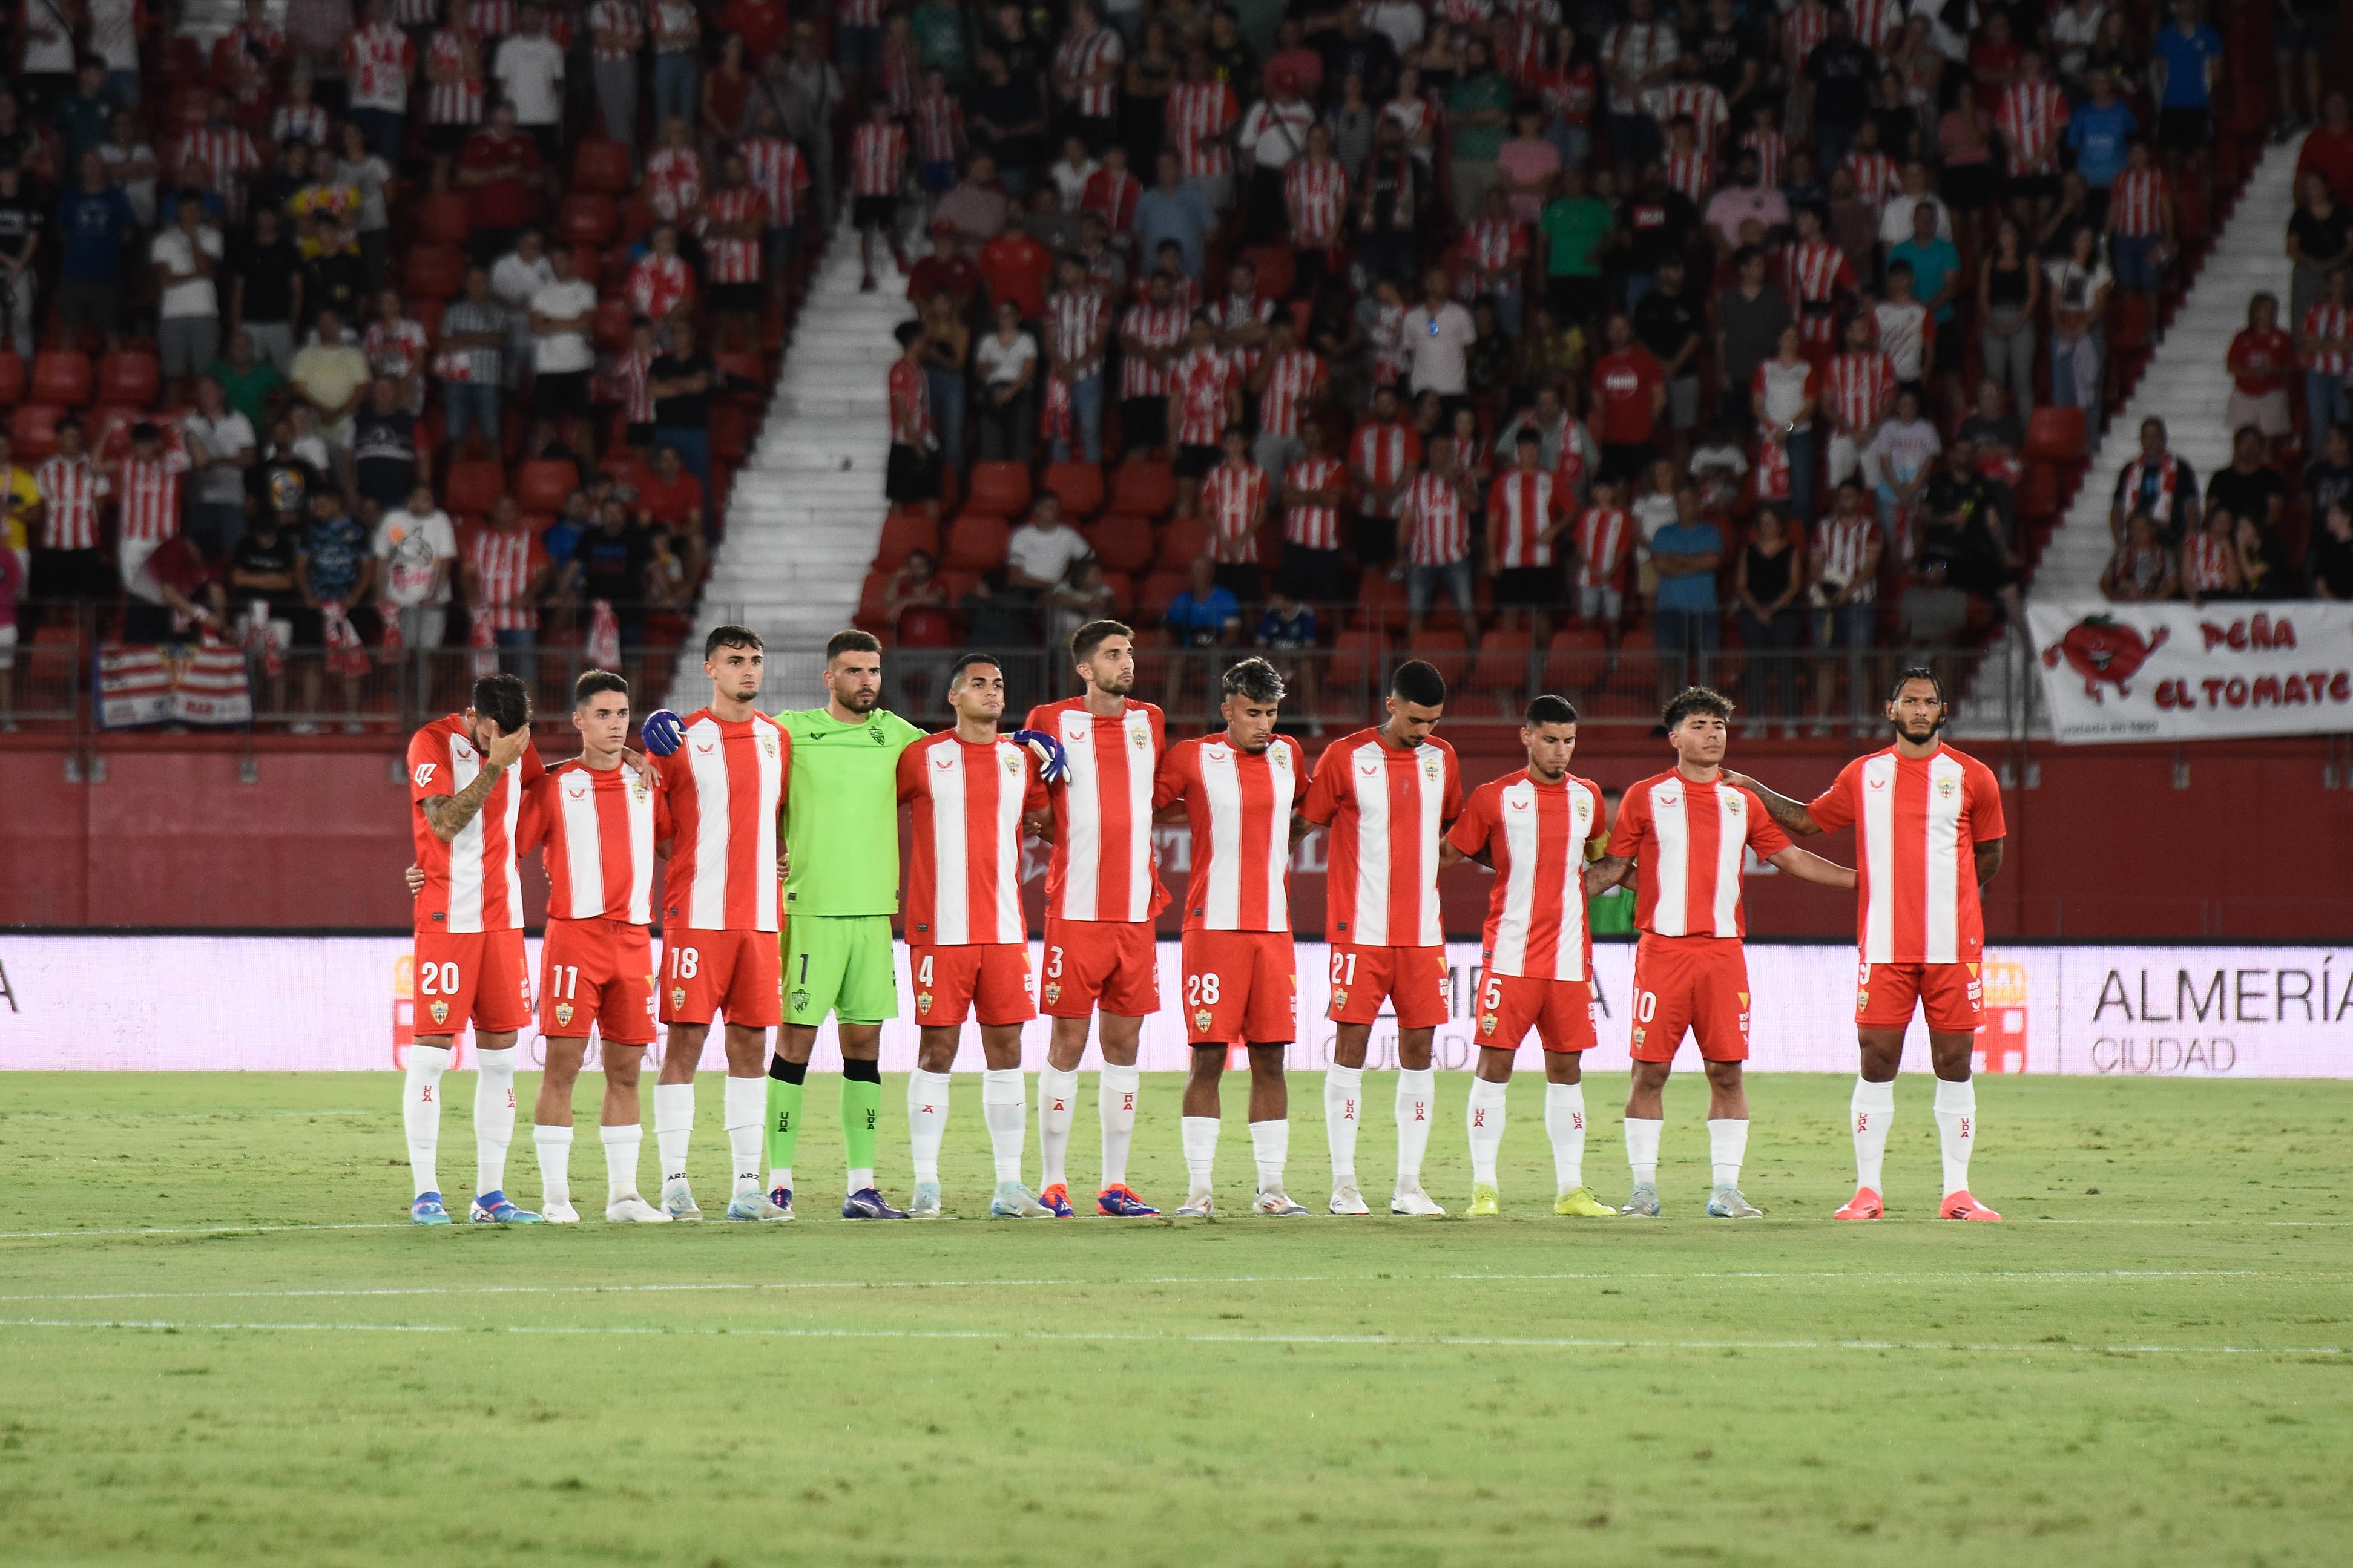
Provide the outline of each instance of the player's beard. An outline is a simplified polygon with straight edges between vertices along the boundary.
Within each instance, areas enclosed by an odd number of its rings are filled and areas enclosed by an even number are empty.
[[[1115,677],[1109,679],[1097,678],[1092,682],[1095,689],[1103,694],[1122,698],[1127,697],[1133,691],[1135,682],[1134,673],[1132,668],[1124,677]]]
[[[842,707],[854,713],[861,715],[871,711],[879,705],[881,694],[879,687],[873,689],[836,694]]]
[[[1915,745],[1925,744],[1936,739],[1948,721],[1948,717],[1942,713],[1927,729],[1925,733],[1915,733],[1900,721],[1894,721],[1893,727],[1900,739]]]

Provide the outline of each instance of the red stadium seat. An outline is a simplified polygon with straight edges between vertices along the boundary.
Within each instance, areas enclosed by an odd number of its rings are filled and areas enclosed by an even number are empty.
[[[1432,664],[1451,689],[1461,683],[1469,661],[1464,636],[1460,630],[1442,630],[1427,627],[1409,640],[1410,656]]]
[[[1104,498],[1104,486],[1101,465],[1083,461],[1050,462],[1044,476],[1043,489],[1059,497],[1065,518],[1073,522],[1094,517],[1102,509]]]
[[[1357,598],[1357,624],[1364,627],[1385,627],[1392,630],[1403,626],[1406,612],[1405,587],[1381,572],[1367,571],[1361,576]]]
[[[1158,569],[1183,573],[1192,562],[1209,548],[1210,530],[1198,518],[1179,517],[1172,519],[1162,531],[1156,559]]]
[[[1151,524],[1145,519],[1124,514],[1115,514],[1103,518],[1088,531],[1090,544],[1106,570],[1133,574],[1148,568],[1157,550]]]
[[[18,405],[10,416],[9,429],[14,460],[21,464],[45,459],[57,450],[55,426],[68,413],[67,409],[52,404],[26,403]]]
[[[1026,512],[1032,496],[1029,467],[1018,462],[989,461],[973,464],[970,479],[971,489],[965,504],[967,511],[1006,517]]]
[[[894,510],[884,520],[873,564],[877,570],[894,571],[904,564],[911,553],[919,549],[937,560],[939,552],[939,531],[934,521],[921,511]]]
[[[1166,460],[1136,458],[1121,465],[1114,472],[1109,507],[1112,511],[1156,520],[1166,516],[1173,503],[1174,483],[1172,465]]]
[[[897,643],[904,647],[938,648],[954,647],[959,639],[955,616],[944,609],[931,607],[911,607],[902,613],[895,632]]]
[[[29,396],[37,403],[56,404],[75,409],[90,403],[94,389],[94,374],[90,356],[77,350],[44,350],[35,359]]]
[[[1471,679],[1472,685],[1499,691],[1517,691],[1527,683],[1533,643],[1532,634],[1525,629],[1490,629],[1481,636]]]
[[[0,351],[0,405],[12,407],[25,401],[28,383],[26,364],[22,357],[13,351]]]
[[[599,469],[612,478],[617,483],[641,489],[653,478],[653,471],[646,458],[631,447],[617,445],[608,449],[599,462]]]
[[[558,210],[557,234],[567,244],[595,247],[602,246],[609,240],[618,225],[618,213],[612,195],[600,192],[577,192],[566,197]]]
[[[422,242],[443,245],[461,245],[471,236],[472,225],[470,197],[459,191],[427,192],[422,197],[417,209],[417,237]]]
[[[1137,592],[1135,612],[1139,619],[1155,626],[1162,621],[1174,599],[1187,590],[1188,579],[1184,572],[1155,571],[1145,577]]]
[[[440,335],[440,327],[447,302],[439,300],[420,299],[404,300],[404,313],[417,321],[427,333],[429,341],[438,342]]]
[[[459,459],[449,464],[444,478],[443,506],[452,512],[489,514],[499,498],[507,492],[505,468],[494,459]],[[564,498],[556,500],[559,508]]]
[[[1132,610],[1134,589],[1134,582],[1128,573],[1105,569],[1103,574],[1105,587],[1112,594],[1115,615],[1124,616]]]
[[[739,465],[748,453],[750,439],[749,418],[745,409],[738,402],[720,401],[710,406],[708,427],[712,451],[715,459]]]
[[[1348,689],[1362,686],[1368,677],[1372,634],[1362,630],[1345,630],[1335,635],[1325,675],[1324,690],[1329,693],[1336,692],[1344,698]]]
[[[447,300],[458,297],[463,290],[467,267],[465,253],[455,245],[417,243],[408,247],[404,265],[405,293]]]
[[[862,580],[860,600],[852,619],[860,627],[879,634],[888,631],[885,594],[891,574],[879,571],[870,571]]]
[[[1546,690],[1580,689],[1599,680],[1605,668],[1608,652],[1605,633],[1597,626],[1556,629],[1551,639],[1545,662],[1544,683]]]
[[[2088,460],[2086,419],[2083,409],[2051,406],[2034,409],[2028,421],[2024,456],[2028,460],[2048,462],[2063,466],[2079,465]]]
[[[574,490],[579,488],[578,471],[573,462],[564,459],[540,459],[523,462],[517,471],[514,490],[518,505],[526,511],[559,512]]]
[[[1257,292],[1260,298],[1280,300],[1288,299],[1296,286],[1295,263],[1292,250],[1286,246],[1269,245],[1248,247],[1241,258],[1250,263],[1255,272]]]
[[[629,302],[624,298],[607,295],[599,300],[594,325],[594,342],[600,350],[616,353],[625,351],[629,345],[633,317]]]
[[[2021,517],[2031,521],[2044,520],[2055,515],[2059,509],[2060,493],[2057,472],[2051,463],[2037,461],[2027,465],[2024,477],[2017,493],[2017,510]]]
[[[575,154],[572,183],[578,190],[618,195],[630,190],[633,183],[631,150],[622,143],[600,139],[582,142]]]
[[[1006,558],[1009,529],[1003,517],[981,512],[967,511],[955,519],[948,536],[944,567],[966,571],[984,572],[1001,567]]]
[[[98,371],[97,395],[101,402],[128,404],[144,407],[153,405],[163,385],[159,361],[153,353],[137,350],[120,350],[104,355]]]

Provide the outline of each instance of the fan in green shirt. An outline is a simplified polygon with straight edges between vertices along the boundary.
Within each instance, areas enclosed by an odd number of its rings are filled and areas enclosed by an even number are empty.
[[[881,660],[880,641],[864,632],[844,631],[830,639],[823,679],[828,700],[822,707],[775,715],[788,735],[792,752],[786,806],[786,875],[782,937],[784,1019],[769,1073],[766,1137],[772,1201],[788,1206],[808,1062],[820,1024],[832,1014],[844,1063],[840,1106],[849,1171],[844,1218],[904,1218],[876,1190],[873,1172],[881,1102],[879,1063],[881,1022],[898,1015],[892,922],[898,909],[899,845],[896,765],[901,750],[927,732],[881,708]]]

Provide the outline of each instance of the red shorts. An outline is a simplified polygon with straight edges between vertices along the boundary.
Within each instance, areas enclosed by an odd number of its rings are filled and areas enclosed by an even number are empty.
[[[547,1037],[585,1038],[595,1029],[605,1043],[643,1047],[653,1043],[655,1016],[654,973],[649,928],[617,919],[549,920],[543,947],[538,1031]]]
[[[1855,1019],[1858,1026],[1901,1029],[1908,1026],[1917,1002],[1932,1032],[1972,1035],[1978,1026],[1982,1007],[1982,984],[1978,963],[1862,963],[1859,973]]]
[[[1330,946],[1331,994],[1327,1017],[1338,1023],[1369,1025],[1376,1022],[1382,999],[1392,998],[1398,1024],[1404,1028],[1435,1027],[1446,1022],[1450,1014],[1445,994],[1446,958],[1443,947],[1357,946],[1335,943]]]
[[[1041,1011],[1049,1016],[1087,1019],[1099,1005],[1104,1013],[1128,1017],[1144,1017],[1157,1011],[1159,996],[1156,965],[1156,933],[1151,921],[1124,922],[1070,921],[1050,916],[1046,921],[1044,967],[1039,992]]]
[[[752,930],[679,930],[665,932],[659,1016],[660,1023],[707,1026],[723,1014],[727,1024],[748,1028],[772,1028],[781,1022],[781,960],[778,933]]]
[[[1654,1063],[1672,1062],[1688,1028],[1695,1037],[1703,1058],[1712,1061],[1741,1061],[1749,1056],[1749,987],[1741,940],[1704,937],[1659,938],[1644,933],[1638,941],[1633,974],[1633,1009],[1630,1055],[1634,1060]]]
[[[1498,975],[1483,971],[1478,991],[1477,1042],[1481,1047],[1515,1051],[1533,1027],[1545,1051],[1566,1054],[1582,1052],[1595,1047],[1594,998],[1590,982]]]
[[[418,1039],[457,1036],[470,1022],[479,1033],[498,1034],[520,1031],[532,1021],[532,1006],[522,930],[490,932],[419,931],[414,937],[414,981],[415,1034]]]
[[[915,1020],[921,1026],[955,1026],[972,1015],[983,1027],[1021,1024],[1037,1016],[1030,996],[1029,954],[1023,942],[940,946],[910,946],[910,959],[915,994]]]
[[[1291,1042],[1296,1036],[1294,947],[1290,932],[1187,930],[1181,939],[1185,1025],[1187,1039],[1194,1044],[1233,1043],[1265,1045]]]

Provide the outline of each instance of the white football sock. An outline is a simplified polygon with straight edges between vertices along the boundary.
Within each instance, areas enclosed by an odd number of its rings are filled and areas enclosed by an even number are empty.
[[[502,1191],[505,1165],[516,1120],[514,1092],[516,1047],[477,1051],[478,1071],[474,1110],[478,1158],[477,1194]]]
[[[1556,1161],[1556,1196],[1584,1185],[1582,1168],[1586,1139],[1585,1107],[1581,1084],[1546,1083],[1545,1118]]]
[[[574,1129],[570,1126],[534,1125],[534,1145],[543,1179],[543,1203],[545,1207],[570,1204],[569,1161],[574,1141]]]
[[[1466,1120],[1474,1183],[1496,1184],[1496,1163],[1504,1127],[1508,1083],[1488,1081],[1473,1076],[1466,1109]]]
[[[1858,1187],[1883,1193],[1883,1157],[1894,1111],[1894,1081],[1873,1082],[1858,1077],[1850,1103]]]
[[[1935,1092],[1934,1111],[1940,1135],[1945,1194],[1968,1190],[1969,1164],[1976,1133],[1976,1099],[1973,1079],[1956,1082],[1938,1079]]]
[[[1220,1128],[1220,1118],[1185,1116],[1180,1120],[1180,1135],[1191,1191],[1197,1193],[1210,1190],[1214,1161]]]
[[[796,1188],[791,1167],[773,1167],[769,1170],[767,1184],[769,1189],[782,1188],[790,1191]]]
[[[1024,1073],[1018,1069],[989,1069],[983,1072],[982,1097],[984,1118],[992,1147],[997,1183],[1018,1182],[1021,1173],[1028,1110]]]
[[[762,1194],[767,1079],[764,1075],[748,1078],[726,1077],[723,1093],[723,1125],[731,1150],[733,1195]]]
[[[1628,1116],[1623,1124],[1625,1143],[1632,1180],[1635,1184],[1654,1184],[1663,1121],[1655,1119],[1644,1120]]]
[[[1282,1191],[1287,1155],[1290,1127],[1285,1118],[1250,1123],[1259,1192]]]
[[[851,1167],[846,1170],[846,1194],[854,1194],[875,1185],[874,1169]]]
[[[608,1204],[638,1194],[638,1175],[643,1134],[641,1123],[600,1126],[600,1136],[604,1146],[608,1179]]]
[[[451,1061],[452,1050],[447,1047],[412,1046],[408,1055],[403,1094],[403,1114],[416,1195],[439,1191],[437,1166],[442,1077]]]
[[[1398,1163],[1396,1188],[1398,1192],[1420,1186],[1420,1172],[1429,1140],[1434,1106],[1434,1069],[1400,1069],[1398,1079],[1395,1104],[1398,1130]]]
[[[918,1068],[909,1074],[907,1106],[913,1173],[915,1182],[938,1182],[938,1162],[947,1120],[951,1078],[950,1074],[928,1072]]]
[[[1134,1065],[1122,1066],[1107,1064],[1101,1070],[1099,1088],[1099,1116],[1102,1142],[1102,1186],[1124,1185],[1140,1090],[1140,1068]]]
[[[1066,1156],[1074,1121],[1079,1078],[1075,1071],[1064,1072],[1049,1065],[1041,1068],[1038,1075],[1041,1164],[1040,1190],[1066,1181]]]
[[[1327,1140],[1335,1188],[1356,1184],[1356,1152],[1361,1117],[1363,1069],[1334,1064],[1324,1070],[1323,1091]]]
[[[1711,1157],[1713,1184],[1717,1186],[1737,1186],[1747,1140],[1749,1122],[1745,1119],[1710,1119],[1707,1123]]]
[[[676,1084],[657,1084],[653,1089],[654,1124],[662,1186],[686,1178],[689,1149],[695,1114],[693,1082]]]

